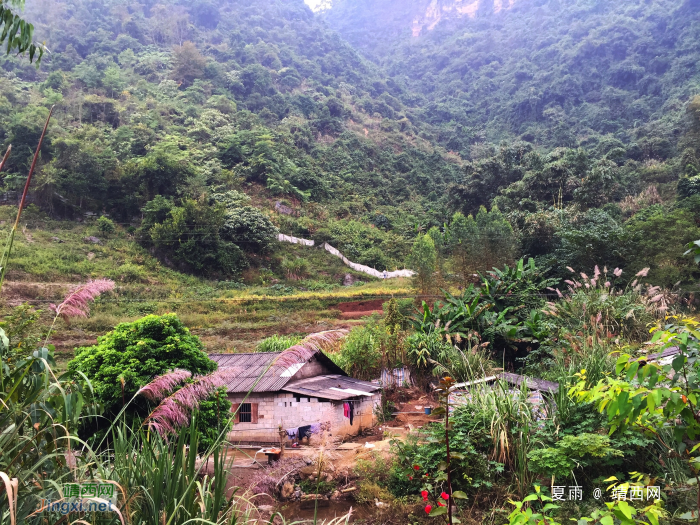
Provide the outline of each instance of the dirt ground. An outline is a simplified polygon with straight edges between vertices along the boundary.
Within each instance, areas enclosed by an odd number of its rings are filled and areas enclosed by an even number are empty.
[[[359,459],[370,460],[377,454],[390,455],[391,439],[405,439],[409,433],[437,420],[437,416],[429,416],[424,413],[425,406],[435,407],[434,400],[416,388],[387,391],[387,397],[394,402],[397,408],[397,415],[392,420],[364,430],[361,434],[345,440],[341,443],[315,442],[294,449],[287,447],[283,455],[283,459],[298,458],[310,465],[316,461],[322,448],[325,459],[332,463],[338,490],[349,489],[355,486],[354,469]],[[258,509],[266,509],[260,517],[266,518],[265,512],[269,512],[273,508],[292,521],[312,519],[314,513],[302,508],[297,501],[280,502],[267,495],[252,495],[251,487],[261,470],[267,466],[266,457],[259,453],[255,459],[256,449],[231,449],[229,455],[232,465],[229,469],[228,490],[230,495],[235,488],[240,496],[244,494],[250,505]],[[351,493],[347,493],[339,500],[324,502],[327,506],[319,509],[319,518],[326,519],[344,515],[353,507],[353,520],[366,519],[377,509],[356,506]]]
[[[358,301],[342,303],[338,304],[335,308],[341,311],[341,318],[346,319],[357,319],[368,316],[374,313],[382,314],[383,312],[382,306],[385,301],[384,299],[377,299],[379,300]]]

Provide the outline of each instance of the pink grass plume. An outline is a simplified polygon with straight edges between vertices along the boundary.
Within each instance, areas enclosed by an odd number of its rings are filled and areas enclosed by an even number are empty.
[[[216,389],[225,385],[232,379],[241,373],[241,369],[237,367],[225,367],[207,375],[195,377],[195,381],[184,386],[173,394],[164,399],[151,413],[143,423],[158,432],[161,436],[172,433],[189,424],[192,412],[199,407],[200,402],[208,398]]]
[[[192,376],[190,371],[177,369],[158,377],[140,389],[138,393],[143,395],[153,402],[158,402],[170,394],[174,389]]]
[[[334,345],[347,336],[349,330],[339,329],[310,334],[297,344],[284,351],[276,360],[273,366],[288,367],[297,364],[305,362],[312,356],[319,352],[334,346]]]
[[[622,269],[618,268],[615,268],[613,272],[614,276],[616,277],[620,277],[622,274]]]
[[[648,273],[650,269],[651,268],[647,267],[639,271],[635,276],[638,277],[647,277]]]
[[[89,304],[96,298],[103,293],[114,289],[115,285],[114,281],[107,279],[96,279],[74,289],[67,295],[62,303],[57,306],[54,304],[50,304],[50,309],[67,321],[71,318],[78,317],[87,317],[89,313]]]

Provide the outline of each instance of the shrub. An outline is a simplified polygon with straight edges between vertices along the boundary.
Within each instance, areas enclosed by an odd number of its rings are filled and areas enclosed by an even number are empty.
[[[68,365],[68,370],[73,373],[82,372],[92,383],[97,400],[105,407],[106,413],[114,413],[142,387],[155,377],[175,368],[188,370],[194,374],[201,374],[211,372],[217,368],[216,363],[210,360],[203,351],[203,345],[197,336],[192,335],[175,314],[167,314],[162,316],[150,315],[130,323],[120,323],[114,330],[99,338],[96,346],[76,348],[76,356]]]
[[[307,260],[299,257],[292,259],[284,259],[281,265],[286,274],[288,279],[296,281],[303,279],[308,275],[310,265]]]
[[[435,423],[421,430],[429,436],[419,438],[412,433],[404,443],[398,440],[392,440],[392,450],[396,456],[396,471],[387,469],[388,479],[387,483],[393,494],[398,497],[419,493],[423,482],[419,479],[426,474],[435,476],[441,463],[445,462],[445,427],[443,423]],[[483,486],[490,486],[492,476],[487,458],[475,447],[470,435],[474,429],[469,418],[461,417],[456,409],[451,425],[449,436],[451,450],[459,451],[459,456],[451,459],[453,489],[468,492]]]
[[[384,332],[374,319],[364,326],[353,328],[347,337],[339,352],[329,355],[335,363],[351,376],[359,379],[368,380],[374,379],[379,371],[382,357],[381,346]]]
[[[231,403],[228,401],[226,388],[220,388],[207,399],[200,401],[196,419],[198,428],[200,432],[199,452],[204,452],[215,444],[220,434],[231,426],[233,422],[233,415],[231,412]]]
[[[300,342],[302,338],[298,336],[281,336],[276,334],[263,340],[256,346],[256,352],[281,352]]]
[[[110,234],[116,232],[116,227],[113,221],[107,217],[102,216],[97,219],[97,226],[100,231],[105,234]]]
[[[141,283],[148,282],[148,277],[146,272],[143,267],[137,265],[132,263],[126,263],[111,271],[108,276],[115,280],[119,280],[123,282],[134,283]]]

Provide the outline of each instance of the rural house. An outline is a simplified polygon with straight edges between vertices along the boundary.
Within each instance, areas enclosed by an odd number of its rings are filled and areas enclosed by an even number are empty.
[[[229,439],[232,443],[247,444],[268,444],[279,443],[280,427],[287,432],[287,438],[290,442],[309,430],[317,430],[321,427],[335,437],[355,435],[375,423],[374,408],[381,403],[380,386],[364,381],[351,378],[322,352],[317,352],[301,362],[290,364],[276,364],[281,353],[218,354],[208,355],[222,368],[234,367],[241,370],[227,385],[228,398],[233,404],[232,410],[239,409]]]

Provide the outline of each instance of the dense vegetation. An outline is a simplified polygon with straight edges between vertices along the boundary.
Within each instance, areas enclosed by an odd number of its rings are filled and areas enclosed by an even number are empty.
[[[323,351],[352,377],[372,381],[385,369],[407,366],[423,398],[436,405],[440,419],[392,445],[391,454],[357,462],[356,502],[390,510],[388,521],[413,523],[453,514],[466,521],[510,524],[569,522],[632,525],[686,522],[698,518],[700,336],[694,314],[698,267],[685,245],[700,238],[700,73],[697,69],[698,1],[480,0],[471,15],[457,16],[457,0],[336,0],[319,16],[298,0],[173,0],[144,4],[126,0],[29,2],[24,13],[35,29],[12,17],[20,34],[0,34],[0,42],[25,55],[0,57],[0,140],[13,149],[2,171],[4,196],[0,225],[10,233],[0,279],[4,307],[0,335],[0,473],[18,481],[17,507],[5,505],[13,483],[0,484],[0,523],[62,521],[58,511],[32,514],[41,498],[60,496],[56,483],[95,477],[121,486],[118,506],[131,524],[252,521],[236,493],[228,494],[223,465],[231,410],[222,387],[237,370],[216,368],[205,352],[247,349],[268,353],[311,344],[307,334],[322,324],[343,325]],[[354,261],[383,270],[411,266],[413,280],[366,283],[318,246],[327,241]],[[55,108],[21,224],[14,206],[51,107]],[[392,296],[381,314],[360,321],[342,317],[338,301]],[[659,485],[663,493],[644,503],[592,499],[593,488],[638,490]],[[504,368],[557,384],[534,395],[529,386],[492,378]],[[404,392],[386,389],[376,415],[385,423]],[[584,497],[554,506],[555,488],[567,484],[586,490]],[[77,347],[66,374],[57,373],[55,345]],[[316,248],[278,243],[278,233],[314,239]],[[213,459],[212,477],[203,475],[195,451]],[[457,382],[474,382],[464,392],[448,395]],[[675,352],[669,363],[653,357],[663,349]],[[75,289],[69,282],[99,278]],[[49,304],[69,288],[65,302]],[[19,303],[28,297],[46,309]]]

